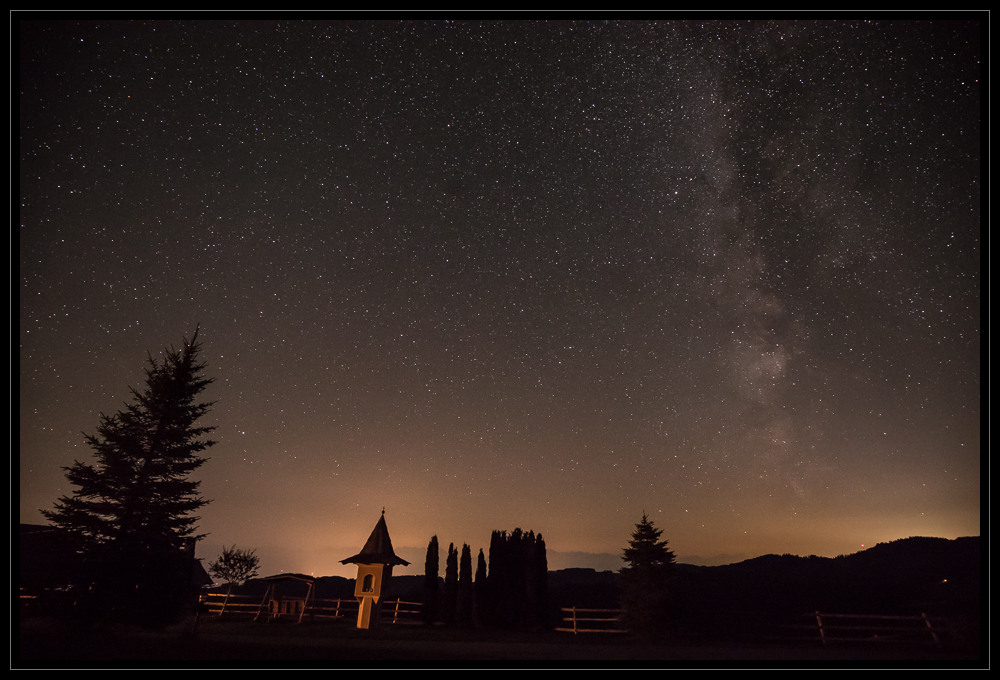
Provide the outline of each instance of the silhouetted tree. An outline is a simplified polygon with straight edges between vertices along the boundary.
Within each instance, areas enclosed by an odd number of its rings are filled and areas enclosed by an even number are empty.
[[[503,607],[503,599],[506,577],[505,578],[506,567],[504,561],[506,556],[505,549],[506,536],[505,532],[494,530],[491,535],[489,550],[488,575],[485,589],[486,595],[482,612],[482,618],[485,625],[498,626],[502,624],[501,611]]]
[[[644,513],[625,549],[622,558],[626,565],[620,570],[623,621],[634,633],[642,635],[662,631],[669,620],[671,587],[674,575],[675,557],[665,540],[661,540],[662,530],[655,527]]]
[[[431,624],[437,621],[439,600],[439,550],[438,539],[435,534],[430,540],[427,550],[425,562],[425,576],[424,583],[425,601],[422,612],[425,623]]]
[[[471,551],[467,543],[463,545],[460,557],[459,574],[456,608],[456,623],[461,626],[467,627],[472,624],[472,613],[473,583]]]
[[[478,627],[484,625],[484,610],[488,603],[487,578],[487,565],[485,555],[481,548],[478,554],[473,593],[473,624]]]
[[[545,544],[541,534],[533,537],[529,531],[529,537],[525,547],[528,555],[525,566],[526,574],[526,600],[525,623],[533,628],[545,625],[548,620],[548,579],[547,560]]]
[[[223,547],[222,553],[218,559],[209,565],[209,570],[213,575],[226,581],[228,585],[226,596],[220,614],[224,613],[226,605],[234,585],[241,585],[258,574],[259,560],[254,550],[237,549],[235,545],[230,548]]]
[[[505,627],[536,627],[547,619],[543,594],[547,591],[547,576],[542,574],[541,569],[547,569],[544,542],[532,532],[525,533],[519,527],[508,535],[502,531],[494,531],[491,539],[488,584],[489,618],[493,625]]]
[[[203,437],[215,428],[195,425],[212,404],[197,401],[198,396],[213,380],[202,376],[197,331],[179,350],[168,349],[160,361],[149,355],[144,390],[131,389],[133,402],[113,416],[102,415],[96,433],[85,438],[96,459],[95,463],[76,462],[65,469],[68,481],[77,488],[72,495],[61,497],[44,516],[74,539],[81,577],[87,580],[100,603],[123,615],[153,623],[174,618],[188,602],[193,555],[190,550],[198,518],[190,514],[209,502],[198,495],[199,483],[188,477],[207,460],[200,454],[215,443]]]
[[[441,614],[441,618],[445,623],[450,625],[455,623],[456,610],[458,590],[458,553],[453,544],[450,542],[446,559],[446,564],[444,586],[444,592],[442,600]]]

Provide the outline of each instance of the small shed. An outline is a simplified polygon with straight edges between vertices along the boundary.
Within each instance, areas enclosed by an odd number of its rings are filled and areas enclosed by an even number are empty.
[[[301,622],[307,610],[315,604],[315,581],[314,577],[298,574],[280,574],[267,577],[262,579],[268,584],[254,620],[276,621],[280,619],[293,620],[297,623]]]

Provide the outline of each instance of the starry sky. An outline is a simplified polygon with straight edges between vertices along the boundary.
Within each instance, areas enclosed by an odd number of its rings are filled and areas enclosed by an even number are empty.
[[[284,571],[353,576],[339,561],[358,552],[384,509],[395,551],[414,564],[397,572],[420,574],[429,538],[487,551],[492,530],[521,528],[543,534],[551,567],[615,568],[636,523],[646,512],[682,562],[717,565],[769,553],[836,556],[907,536],[979,536],[981,497],[980,333],[983,15],[790,18],[410,16],[136,16],[113,15],[15,15],[11,23],[16,104],[19,400],[20,522],[35,523],[70,487],[61,467],[91,458],[82,436],[130,400],[129,386],[142,386],[144,359],[200,330],[217,444],[196,476],[210,504],[201,511],[199,557],[212,559],[230,544],[258,550],[262,575]]]

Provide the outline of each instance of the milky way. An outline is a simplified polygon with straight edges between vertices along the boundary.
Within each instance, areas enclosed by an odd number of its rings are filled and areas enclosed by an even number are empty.
[[[202,555],[234,543],[261,549],[266,569],[335,573],[338,560],[357,551],[384,506],[395,545],[419,561],[429,538],[486,548],[491,530],[520,527],[542,533],[552,553],[617,553],[646,511],[682,559],[722,560],[772,552],[836,555],[909,535],[979,535],[980,463],[981,15],[922,20],[391,20],[341,18],[208,20],[18,17],[20,520],[33,523],[68,488],[61,467],[88,455],[82,438],[140,382],[143,359],[200,328],[218,442],[203,470]]]

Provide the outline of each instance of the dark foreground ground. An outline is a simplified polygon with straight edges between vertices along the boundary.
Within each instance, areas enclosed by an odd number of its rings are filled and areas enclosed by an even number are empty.
[[[676,639],[644,643],[627,636],[579,635],[555,632],[528,633],[460,632],[416,626],[360,631],[344,624],[258,624],[207,619],[158,632],[114,626],[87,630],[58,621],[29,618],[14,634],[11,668],[163,668],[328,667],[332,668],[427,667],[716,667],[877,667],[982,668],[987,666],[976,650],[876,643],[825,646],[818,643],[727,643]]]

